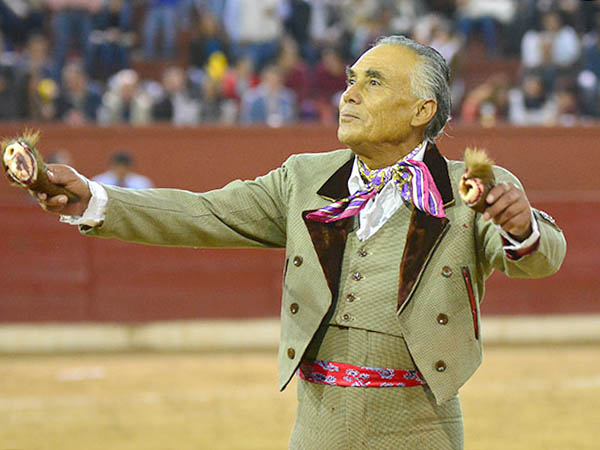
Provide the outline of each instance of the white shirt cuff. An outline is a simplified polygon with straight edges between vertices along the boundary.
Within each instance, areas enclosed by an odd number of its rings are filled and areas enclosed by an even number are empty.
[[[91,194],[91,197],[87,207],[82,216],[71,216],[61,215],[59,221],[73,225],[84,225],[92,227],[95,227],[103,223],[105,219],[105,212],[108,201],[108,194],[102,185],[96,182],[87,179]]]
[[[532,232],[528,238],[521,242],[512,237],[509,233],[505,232],[499,225],[495,225],[502,237],[512,245],[503,246],[504,250],[512,251],[516,251],[527,248],[531,246],[536,243],[540,236],[539,229],[537,222],[532,209],[531,214],[531,218]]]

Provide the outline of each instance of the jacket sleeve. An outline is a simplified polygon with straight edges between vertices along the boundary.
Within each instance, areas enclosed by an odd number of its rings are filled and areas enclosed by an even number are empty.
[[[478,263],[485,277],[489,276],[493,269],[500,270],[509,277],[524,278],[541,278],[557,273],[564,259],[566,252],[566,241],[563,233],[549,215],[534,208],[533,213],[539,227],[540,235],[538,248],[531,253],[516,260],[509,258],[504,249],[501,237],[492,221],[484,221],[481,214],[477,214],[475,220]],[[518,179],[511,173],[504,169],[495,167],[496,181],[501,182],[507,182],[515,184],[519,189],[524,189]]]
[[[81,232],[86,235],[104,238],[116,238],[123,241],[154,245],[206,248],[261,247],[284,247],[286,242],[286,213],[288,181],[286,164],[254,180],[244,181],[236,180],[222,188],[204,193],[193,193],[188,191],[172,189],[152,189],[136,190],[104,186],[108,194],[108,202],[103,225],[86,230],[80,227]]]

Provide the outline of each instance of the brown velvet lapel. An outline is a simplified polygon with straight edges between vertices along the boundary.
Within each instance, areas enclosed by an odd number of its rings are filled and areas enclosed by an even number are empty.
[[[448,218],[437,218],[427,214],[415,208],[412,214],[400,267],[398,305],[398,314],[402,311],[407,304],[414,289],[432,253],[445,234],[450,225]],[[455,202],[449,177],[447,164],[434,144],[429,144],[424,157],[424,162],[430,171],[444,203],[445,208],[449,207]]]
[[[414,209],[408,231],[400,268],[400,277],[398,303],[398,313],[404,308],[431,254],[449,227],[449,220],[445,218],[439,219]],[[309,220],[306,216],[314,210],[308,210],[302,214],[331,292],[334,299],[337,294],[345,244],[353,222],[352,218],[344,219],[330,223],[322,223]],[[428,166],[446,208],[455,203],[446,162],[434,144],[430,144],[425,152],[424,163]],[[326,181],[317,193],[330,200],[337,200],[349,196],[347,184],[355,158],[351,158]]]
[[[314,210],[303,211],[302,215],[317,254],[333,298],[337,295],[343,255],[348,233],[353,222],[352,218],[343,219],[330,223],[323,223],[309,220],[306,216]],[[354,158],[352,157],[327,180],[317,193],[330,200],[337,200],[349,196],[347,184],[353,166]]]

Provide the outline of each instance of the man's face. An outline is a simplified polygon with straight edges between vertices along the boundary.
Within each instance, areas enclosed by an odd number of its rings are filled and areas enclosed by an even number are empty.
[[[420,100],[411,93],[410,75],[418,63],[420,57],[411,49],[403,46],[386,44],[375,47],[363,54],[360,58],[348,71],[348,80],[346,89],[341,97],[339,107],[340,112],[338,132],[338,139],[349,147],[373,144],[400,144],[411,132],[411,120],[416,112]]]

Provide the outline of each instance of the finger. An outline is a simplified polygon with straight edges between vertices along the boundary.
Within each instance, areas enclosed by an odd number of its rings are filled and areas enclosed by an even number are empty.
[[[515,202],[497,215],[493,219],[494,223],[498,225],[503,226],[508,222],[525,211],[525,205],[520,202]]]
[[[508,191],[510,187],[507,183],[503,182],[500,182],[493,187],[488,194],[486,198],[486,202],[491,205],[492,204],[501,196],[507,191]]]
[[[503,192],[501,196],[497,197],[492,205],[487,208],[484,213],[484,220],[488,220],[490,218],[495,218],[506,209],[511,206],[515,203],[519,201],[522,197],[521,192],[514,188]]]
[[[38,192],[36,195],[38,200],[43,202],[46,201],[47,197],[47,194],[42,192]]]
[[[68,200],[67,196],[62,194],[49,198],[46,202],[46,203],[50,209],[51,208],[62,207],[67,204]]]
[[[48,164],[48,177],[52,183],[61,185],[65,185],[72,182],[78,180],[78,176],[76,172],[70,167],[65,165],[55,164]]]

